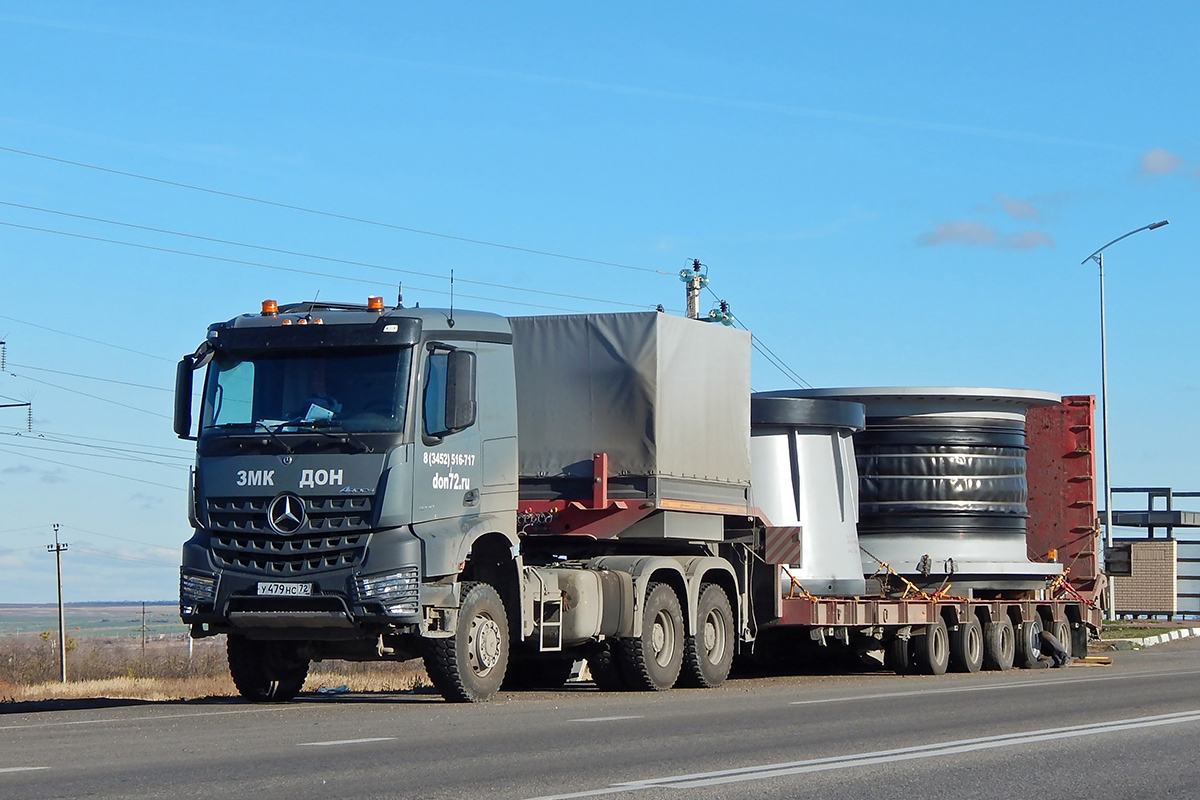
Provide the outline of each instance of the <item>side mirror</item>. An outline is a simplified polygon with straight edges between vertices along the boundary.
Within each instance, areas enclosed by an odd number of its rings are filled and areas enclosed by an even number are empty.
[[[445,424],[447,434],[466,429],[475,424],[477,415],[475,353],[461,350],[455,350],[447,353],[447,383],[445,403]]]
[[[193,376],[195,369],[195,358],[192,354],[183,358],[177,365],[176,374],[173,421],[175,434],[182,439],[189,439],[191,431],[191,410],[193,386]]]

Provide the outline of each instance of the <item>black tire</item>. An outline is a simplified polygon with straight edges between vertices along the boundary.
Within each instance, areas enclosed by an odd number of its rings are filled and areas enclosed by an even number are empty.
[[[1015,651],[1015,635],[1011,621],[1006,617],[1002,617],[988,624],[984,630],[984,650],[983,669],[987,670],[1004,671],[1011,669],[1014,663]]]
[[[574,666],[574,660],[570,658],[536,658],[528,656],[518,657],[513,654],[510,659],[501,688],[508,690],[561,689],[570,677]]]
[[[620,639],[617,649],[622,673],[633,689],[647,691],[666,691],[674,686],[681,672],[685,642],[681,606],[673,589],[665,583],[650,583],[642,610],[642,634],[638,637]]]
[[[901,638],[897,636],[888,641],[884,653],[884,666],[899,675],[908,675],[914,673],[914,661],[912,657],[911,638]]]
[[[492,586],[478,582],[462,583],[457,629],[452,637],[425,640],[424,663],[431,682],[448,702],[483,702],[491,699],[499,690],[504,680],[509,658],[509,631],[506,611],[500,596]]]
[[[917,672],[928,675],[941,675],[947,671],[950,656],[948,632],[944,621],[939,618],[927,624],[923,635],[918,635],[912,639],[912,657],[914,666]]]
[[[717,584],[708,583],[701,585],[696,610],[697,631],[686,639],[683,665],[678,685],[695,688],[713,688],[722,684],[728,676],[732,665],[735,647],[734,618],[731,604],[725,590]]]
[[[299,645],[295,642],[250,640],[240,635],[230,634],[227,638],[227,659],[232,679],[241,696],[252,702],[286,702],[300,692],[306,679],[310,660],[301,654]]]
[[[1090,634],[1089,628],[1086,624],[1080,623],[1072,627],[1072,634],[1069,648],[1073,657],[1078,658],[1085,658],[1088,654],[1088,645]]]
[[[972,618],[962,622],[958,625],[956,630],[950,632],[949,640],[950,648],[950,670],[955,672],[972,673],[979,671],[982,666],[984,658],[984,645],[982,628],[978,620]]]
[[[615,639],[607,639],[592,644],[588,651],[587,658],[588,668],[594,683],[600,691],[629,691],[632,687],[622,672],[620,661],[615,652],[617,643]]]
[[[1036,618],[1030,621],[1021,623],[1017,631],[1015,662],[1018,666],[1028,669],[1040,666],[1041,647],[1042,643],[1041,636],[1043,626],[1040,618]]]
[[[1072,638],[1072,627],[1069,621],[1063,620],[1052,624],[1051,632],[1071,657],[1077,657],[1074,651],[1074,646]]]

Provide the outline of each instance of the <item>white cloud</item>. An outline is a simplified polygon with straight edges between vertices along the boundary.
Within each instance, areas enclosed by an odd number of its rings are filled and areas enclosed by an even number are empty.
[[[996,230],[987,224],[969,220],[959,220],[938,224],[934,229],[923,234],[918,238],[921,245],[938,246],[948,244],[961,244],[977,246],[994,246],[997,242],[998,238]]]

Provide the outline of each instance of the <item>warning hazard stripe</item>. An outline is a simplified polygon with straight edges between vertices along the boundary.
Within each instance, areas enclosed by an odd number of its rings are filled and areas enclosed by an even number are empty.
[[[768,563],[777,564],[800,564],[802,555],[801,538],[802,527],[797,526],[789,527],[767,527],[764,532],[765,559]]]

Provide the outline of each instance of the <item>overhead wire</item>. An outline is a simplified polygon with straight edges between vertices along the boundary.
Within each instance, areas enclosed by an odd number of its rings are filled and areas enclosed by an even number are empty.
[[[37,450],[39,452],[47,452],[60,453],[97,458],[107,458],[112,460],[142,463],[168,467],[174,469],[187,469],[187,464],[175,464],[159,461],[144,457],[138,457],[131,455],[122,455],[110,450],[104,453],[95,453],[81,452],[77,449],[67,449],[48,447],[38,444],[38,439],[31,437],[12,434],[2,434],[5,436],[27,440],[31,443],[19,442],[7,442],[8,446],[23,449]],[[72,443],[52,440],[41,440],[56,444],[66,444],[77,448],[81,447],[98,448],[93,445],[73,445]]]
[[[8,366],[13,368],[40,371],[69,377],[73,377],[125,386],[169,393],[173,391],[171,388],[141,384],[101,377],[63,371],[23,364],[9,364]]]
[[[670,273],[651,268],[589,258],[421,229],[271,200],[190,184],[145,175],[47,155],[0,145],[0,150],[26,156],[107,173],[259,204],[331,218],[416,234],[542,256],[642,272],[665,275]]]
[[[284,266],[187,251],[88,235],[72,232],[0,221],[3,226],[129,247],[171,254],[292,273],[376,286],[393,286],[378,280],[372,280]],[[553,311],[572,312],[577,310],[512,300],[513,304]],[[414,287],[421,291],[441,295],[451,295],[450,291],[421,287]],[[493,302],[495,298],[462,294],[457,296]]]
[[[758,352],[786,377],[797,382],[802,388],[812,388],[812,386],[793,370],[755,335],[751,332],[751,339],[752,347]],[[722,298],[713,290],[710,283],[706,282],[703,286],[720,302],[724,302]],[[735,325],[744,330],[750,331],[735,314],[732,318]]]
[[[21,456],[21,457],[38,461],[108,476],[178,491],[184,491],[184,487],[160,483],[130,476],[122,475],[69,463],[23,453],[16,453],[0,444],[0,452]]]
[[[0,205],[144,231],[279,254],[397,273],[430,277],[427,272],[335,257],[308,253],[212,237],[179,231],[142,225],[121,221],[5,201],[0,201]],[[457,278],[458,282],[480,286],[567,299],[586,301],[630,308],[644,309],[646,305],[581,296],[565,293],[462,278]]]

